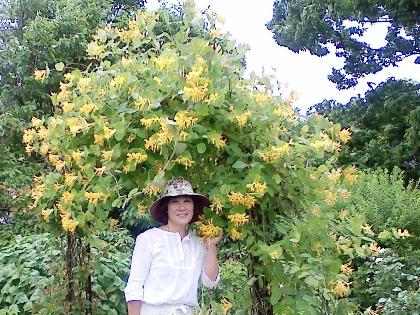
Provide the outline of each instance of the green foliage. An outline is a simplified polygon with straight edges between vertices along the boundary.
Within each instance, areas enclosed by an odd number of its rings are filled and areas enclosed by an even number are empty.
[[[365,308],[376,305],[384,308],[384,314],[415,314],[411,311],[418,311],[419,307],[419,284],[420,274],[419,259],[415,254],[405,258],[397,256],[388,249],[382,252],[378,257],[372,257],[359,267],[357,271],[354,275],[354,280],[353,282],[354,288],[352,296]],[[400,313],[393,313],[397,308]]]
[[[65,313],[65,300],[66,292],[65,271],[63,245],[49,233],[35,235],[19,236],[7,243],[3,243],[0,252],[0,263],[2,267],[0,271],[0,314],[4,315],[19,314],[58,314]],[[91,243],[91,255],[93,271],[91,276],[93,295],[94,314],[122,314],[126,312],[126,306],[121,292],[125,284],[129,265],[130,256],[133,240],[124,229],[100,233],[101,237],[94,237]]]
[[[330,100],[326,100],[313,106],[308,110],[308,114],[317,113],[325,115],[342,126],[351,130],[352,138],[343,148],[340,154],[339,165],[355,164],[362,168],[386,168],[391,171],[396,166],[404,170],[406,177],[410,179],[416,179],[420,178],[419,158],[420,154],[420,96],[418,92],[419,85],[414,82],[401,80],[389,79],[370,91],[362,98],[354,98],[344,105]]]
[[[418,1],[414,0],[371,0],[367,1],[345,0],[338,1],[334,0],[278,0],[274,2],[273,19],[266,25],[274,34],[274,38],[279,45],[284,46],[296,52],[308,50],[312,54],[319,56],[324,56],[330,52],[327,43],[335,46],[337,57],[345,57],[345,63],[342,69],[334,69],[329,79],[335,83],[340,90],[355,86],[359,79],[371,73],[375,73],[390,65],[394,65],[406,57],[415,56],[419,53],[418,46],[418,39],[420,38],[419,17],[418,13],[420,9]],[[386,36],[387,44],[380,48],[373,48],[361,39],[371,24],[388,22],[389,24]],[[418,57],[416,63],[420,62]]]
[[[367,172],[360,172],[358,179],[349,189],[350,193],[350,197],[339,206],[347,209],[354,214],[362,214],[368,223],[373,226],[374,232],[379,233],[385,231],[389,231],[379,236],[384,244],[395,245],[397,249],[403,251],[410,244],[415,248],[419,248],[420,242],[420,235],[417,234],[420,229],[419,220],[415,220],[420,216],[420,192],[413,184],[405,185],[402,172],[395,168],[391,174],[384,170],[379,170]],[[404,240],[398,233],[398,229],[402,230],[406,229],[413,235]],[[394,237],[398,239],[398,244],[394,244],[390,239]]]

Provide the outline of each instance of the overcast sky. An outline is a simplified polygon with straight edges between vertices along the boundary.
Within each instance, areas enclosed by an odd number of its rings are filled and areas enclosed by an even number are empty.
[[[362,94],[368,89],[366,82],[380,83],[390,76],[398,78],[409,78],[420,82],[420,65],[414,65],[415,55],[400,63],[398,67],[390,67],[377,74],[368,76],[361,81],[357,87],[343,91],[337,90],[334,84],[327,79],[333,67],[339,68],[344,62],[333,54],[322,57],[311,56],[308,52],[302,52],[298,54],[276,44],[271,33],[264,25],[271,20],[274,0],[194,0],[199,8],[204,8],[208,6],[225,20],[223,28],[228,33],[239,43],[248,44],[251,50],[247,53],[247,72],[253,71],[260,73],[263,66],[267,73],[273,74],[287,88],[286,92],[293,90],[300,96],[294,105],[302,109],[302,114],[308,107],[326,99],[335,99],[343,103],[347,102],[353,95]],[[385,44],[386,24],[381,25],[371,28],[364,39],[377,49]],[[153,6],[154,0],[150,0],[149,5]]]

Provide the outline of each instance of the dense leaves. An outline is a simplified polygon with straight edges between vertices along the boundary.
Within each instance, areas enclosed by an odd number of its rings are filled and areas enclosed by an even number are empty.
[[[355,164],[362,168],[384,168],[391,170],[396,166],[405,171],[406,178],[417,180],[420,176],[419,158],[420,154],[420,105],[419,84],[410,81],[396,80],[392,78],[366,93],[365,97],[354,98],[344,105],[331,100],[326,100],[310,108],[308,114],[315,112],[326,116],[352,131],[352,139],[344,146],[340,155],[339,164]]]
[[[420,31],[419,24],[420,20],[420,3],[416,0],[372,0],[368,1],[346,0],[341,1],[329,0],[278,0],[274,2],[273,18],[267,25],[272,32],[277,43],[296,52],[308,50],[312,54],[323,57],[331,51],[327,44],[334,44],[337,56],[345,58],[345,66],[340,69],[334,69],[329,79],[335,83],[340,90],[355,86],[359,79],[371,73],[375,73],[388,66],[395,65],[403,59],[409,56],[415,56],[420,53],[419,45]],[[386,38],[387,44],[380,48],[373,48],[361,38],[365,33],[369,26],[376,23],[389,23]]]

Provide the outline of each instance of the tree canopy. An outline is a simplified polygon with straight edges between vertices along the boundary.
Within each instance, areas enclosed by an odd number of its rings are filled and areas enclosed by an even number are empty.
[[[420,2],[416,0],[371,0],[367,1],[349,0],[278,0],[274,2],[273,19],[266,25],[274,34],[275,41],[281,46],[285,46],[295,52],[306,51],[318,56],[324,56],[330,53],[329,45],[335,46],[337,57],[345,57],[345,65],[340,69],[334,68],[329,78],[340,90],[355,86],[360,78],[372,73],[376,73],[388,66],[394,66],[400,61],[409,56],[417,56],[420,52],[419,44],[420,32]],[[361,39],[370,25],[389,22],[386,38],[387,44],[380,48],[374,48]],[[416,63],[420,63],[420,57],[416,57]]]

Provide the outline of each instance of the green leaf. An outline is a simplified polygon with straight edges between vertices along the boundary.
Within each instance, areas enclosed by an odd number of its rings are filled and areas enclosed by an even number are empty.
[[[246,163],[240,160],[236,161],[232,166],[233,168],[238,169],[242,169],[246,167],[247,165]]]
[[[206,145],[203,143],[199,143],[197,146],[197,150],[199,154],[203,154],[206,150]]]
[[[174,153],[178,155],[184,152],[187,147],[187,144],[183,143],[177,143],[174,148]]]
[[[277,284],[276,284],[272,286],[272,290],[270,299],[270,303],[273,305],[277,304],[279,302],[281,294],[280,289]]]

